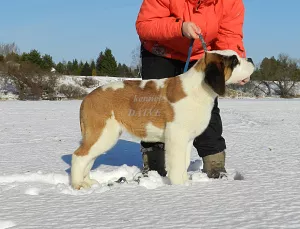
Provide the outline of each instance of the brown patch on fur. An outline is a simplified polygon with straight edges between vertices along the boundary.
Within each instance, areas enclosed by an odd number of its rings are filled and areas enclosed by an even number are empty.
[[[196,64],[192,67],[194,67],[196,71],[200,72],[204,72],[206,67],[205,59],[203,58],[201,59],[195,63]],[[206,53],[205,55],[207,55]]]
[[[127,86],[131,87],[129,86],[135,87],[139,87],[141,83],[141,80],[127,80],[123,81],[123,82],[126,88],[126,86]]]
[[[151,80],[147,82],[144,87],[145,90],[156,90],[156,85],[155,81]]]
[[[99,138],[105,126],[106,120],[114,115],[115,119],[126,128],[128,132],[138,137],[143,138],[147,136],[146,124],[150,123],[156,127],[161,129],[165,128],[167,122],[173,121],[174,117],[174,111],[171,104],[180,100],[187,96],[183,90],[181,79],[177,77],[173,77],[165,80],[163,87],[159,88],[154,80],[149,80],[142,89],[141,84],[141,80],[123,80],[124,88],[113,89],[108,87],[104,90],[100,87],[96,89],[86,96],[81,106],[80,113],[80,121],[83,140],[82,145],[75,153],[78,156],[82,156],[87,155],[90,148]]]
[[[181,79],[178,77],[172,78],[170,78],[165,81],[166,95],[168,100],[172,103],[174,103],[186,97],[187,96],[183,89],[183,87]]]

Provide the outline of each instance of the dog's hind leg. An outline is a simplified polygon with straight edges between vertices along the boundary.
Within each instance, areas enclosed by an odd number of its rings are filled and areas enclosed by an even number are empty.
[[[89,163],[93,160],[90,155],[83,155],[82,156],[83,152],[88,152],[89,150],[83,148],[87,148],[83,146],[80,146],[75,152],[72,156],[71,176],[71,180],[72,186],[74,189],[80,189],[81,187],[86,188],[90,186],[88,183],[84,182],[84,173]]]
[[[91,179],[89,174],[91,170],[91,169],[93,166],[95,159],[92,159],[88,164],[85,169],[84,174],[84,184],[87,184],[87,186],[92,186],[94,184],[98,184],[98,182],[96,180],[92,179]]]
[[[95,159],[100,155],[104,153],[113,147],[116,143],[121,133],[121,127],[119,123],[113,118],[109,118],[106,122],[105,126],[102,129],[99,135],[99,129],[94,125],[88,130],[89,126],[84,127],[88,133],[84,138],[82,144],[79,149],[75,151],[72,157],[71,180],[73,189],[87,188],[91,187],[92,184],[97,183],[95,180],[90,179],[89,174],[92,167]]]
[[[183,184],[188,180],[187,167],[187,148],[188,150],[189,140],[187,134],[181,131],[180,132],[180,128],[173,127],[169,127],[166,131],[165,142],[166,160],[167,162],[168,176],[172,184]]]

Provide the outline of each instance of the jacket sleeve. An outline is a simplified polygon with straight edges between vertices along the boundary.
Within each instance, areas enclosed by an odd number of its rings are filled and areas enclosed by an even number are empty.
[[[242,57],[246,57],[246,53],[243,42],[243,32],[244,16],[245,10],[244,5],[242,0],[225,0],[223,4],[229,4],[229,6],[224,7],[223,16],[222,20],[221,20],[217,38],[214,44],[213,48],[219,50],[230,49],[235,51]]]
[[[156,40],[154,41],[167,40],[176,37],[182,37],[181,27],[183,22],[182,19],[177,18],[170,16],[169,0],[143,0],[136,22],[136,27],[137,33],[141,39],[146,40]]]

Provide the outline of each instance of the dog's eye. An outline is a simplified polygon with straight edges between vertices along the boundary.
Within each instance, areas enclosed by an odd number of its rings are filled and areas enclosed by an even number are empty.
[[[239,61],[236,55],[233,55],[231,58],[231,64],[232,62],[231,67],[233,68],[239,64]]]
[[[239,63],[238,59],[235,55],[233,59],[233,64],[236,65]]]

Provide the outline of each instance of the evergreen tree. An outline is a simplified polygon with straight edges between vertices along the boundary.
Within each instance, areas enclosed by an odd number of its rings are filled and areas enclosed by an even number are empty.
[[[67,73],[68,75],[72,75],[73,71],[73,65],[71,61],[68,61],[67,64],[67,69],[66,67]]]
[[[90,75],[95,76],[97,75],[96,68],[96,64],[94,60],[92,60],[90,66],[90,70],[91,68],[92,74]]]
[[[43,61],[40,54],[37,50],[34,49],[29,52],[31,53],[28,53],[27,57],[27,61],[31,61],[30,62],[35,64],[41,67]]]
[[[84,65],[82,61],[80,61],[78,65],[78,71],[77,75],[81,75],[81,71],[82,71]]]
[[[92,60],[90,65],[91,69],[95,69],[96,68],[96,64],[94,60]]]
[[[55,68],[58,73],[65,74],[65,67],[63,63],[59,62],[56,66]]]
[[[123,69],[121,63],[118,63],[117,70],[118,74],[117,72],[117,76],[122,77],[123,73]]]
[[[84,64],[82,69],[81,72],[81,76],[91,76],[92,74],[92,70],[90,66],[86,61],[85,64]]]
[[[77,59],[73,59],[72,66],[72,75],[80,75],[79,72],[78,68],[79,70],[79,68]]]
[[[3,62],[4,60],[4,56],[2,55],[0,55],[0,62]]]
[[[133,73],[132,71],[127,65],[119,63],[117,69],[117,73],[118,71],[117,75],[120,77],[133,77]]]
[[[131,70],[127,65],[123,64],[123,66],[125,73],[125,77],[132,77],[133,75],[132,71]]]
[[[28,59],[29,54],[25,52],[23,52],[20,58],[21,61],[28,61],[29,57]]]
[[[101,69],[100,64],[103,57],[103,53],[102,50],[99,54],[99,55],[96,61],[96,69],[98,76],[100,73],[100,67]]]
[[[82,69],[84,65],[82,61],[80,61],[78,66],[80,70],[81,69]]]
[[[100,63],[99,70],[100,75],[115,76],[116,76],[118,71],[117,70],[117,63],[110,49],[106,48],[104,54],[101,59]]]
[[[54,65],[54,63],[51,56],[47,54],[45,54],[42,58],[41,66],[40,67],[45,70],[50,71],[51,71],[51,70]]]
[[[67,63],[64,59],[62,63],[63,65],[63,70],[64,68],[63,74],[68,75],[67,70]]]
[[[97,72],[95,68],[93,69],[92,70],[92,76],[97,76]]]

